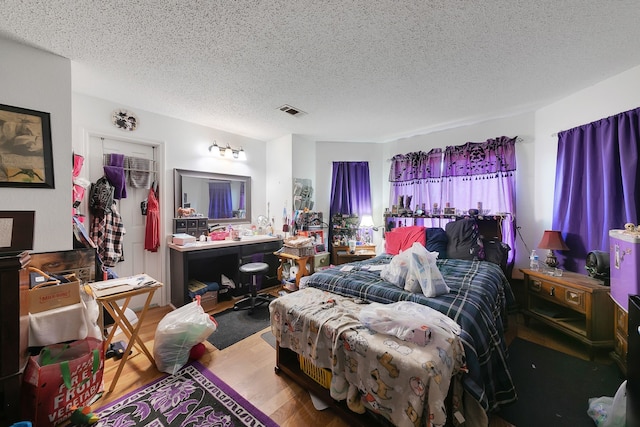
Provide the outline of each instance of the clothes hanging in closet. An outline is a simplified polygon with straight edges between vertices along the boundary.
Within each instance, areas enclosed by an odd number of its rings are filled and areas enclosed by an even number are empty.
[[[149,191],[147,202],[146,224],[145,235],[145,250],[156,253],[160,245],[160,224],[159,203],[157,193],[157,187],[155,183],[153,184]]]

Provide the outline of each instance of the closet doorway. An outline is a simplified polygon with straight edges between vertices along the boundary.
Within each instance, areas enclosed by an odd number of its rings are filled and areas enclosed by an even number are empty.
[[[145,273],[154,278],[164,282],[163,271],[161,262],[163,250],[162,244],[156,253],[144,250],[146,223],[146,216],[142,214],[141,203],[147,199],[149,192],[148,188],[134,188],[127,180],[126,191],[126,198],[122,198],[115,203],[121,215],[126,232],[123,239],[123,260],[112,268],[120,278]],[[150,182],[156,181],[160,187],[160,194],[162,194],[162,186],[158,153],[160,148],[160,144],[112,137],[91,135],[89,141],[90,179],[92,183],[104,175],[105,155],[114,154],[120,154],[129,157],[149,160],[153,170]],[[151,304],[161,306],[166,304],[165,290],[155,293]],[[134,310],[143,306],[144,302],[142,296],[131,300],[130,307]],[[160,206],[164,206],[164,201],[160,199]]]

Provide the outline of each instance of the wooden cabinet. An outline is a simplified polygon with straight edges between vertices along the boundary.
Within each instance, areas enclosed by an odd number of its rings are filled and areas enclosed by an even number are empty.
[[[310,274],[307,268],[308,263],[313,259],[313,255],[309,256],[298,256],[285,253],[281,252],[277,252],[273,254],[275,254],[279,259],[280,264],[277,270],[277,275],[278,279],[282,284],[286,279],[283,274],[284,270],[284,264],[288,262],[294,262],[297,266],[297,271],[295,280],[295,284],[296,290],[299,286],[301,278]]]
[[[351,254],[349,250],[348,246],[332,246],[332,261],[334,265],[338,265],[351,262],[365,260],[373,257],[376,255],[375,250],[376,249],[375,245],[356,245],[355,253]]]
[[[523,312],[527,323],[532,318],[540,321],[563,332],[567,335],[579,340],[589,347],[589,353],[592,358],[595,348],[610,348],[614,346],[614,305],[609,295],[609,288],[600,281],[584,275],[565,271],[562,277],[549,276],[546,272],[523,269],[525,292],[525,306]]]
[[[618,365],[625,376],[627,372],[628,333],[628,315],[627,311],[613,300],[614,306],[614,350],[611,354],[611,356]]]
[[[22,380],[22,374],[28,360],[28,336],[29,330],[28,303],[29,277],[26,268],[30,260],[30,255],[25,252],[19,255],[0,256],[0,317],[2,328],[0,335],[0,425],[10,425],[20,420],[20,391]]]

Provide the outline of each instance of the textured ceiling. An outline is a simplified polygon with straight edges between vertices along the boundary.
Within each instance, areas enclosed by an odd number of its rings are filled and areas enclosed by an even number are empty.
[[[551,102],[640,64],[640,6],[637,1],[533,0],[478,1],[464,0],[376,0],[220,1],[182,0],[164,1],[138,0],[4,0],[0,9],[0,35],[72,59],[73,90],[113,101],[115,107],[124,106],[151,111],[266,141],[286,134],[300,134],[323,141],[386,141],[489,118],[523,112]],[[285,103],[307,112],[297,118],[277,110]]]

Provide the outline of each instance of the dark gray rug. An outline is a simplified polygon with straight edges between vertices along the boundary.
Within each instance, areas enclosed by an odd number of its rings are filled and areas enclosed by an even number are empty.
[[[217,348],[221,350],[230,346],[256,333],[269,326],[270,322],[268,305],[264,305],[254,308],[253,313],[250,314],[248,310],[241,310],[235,311],[231,309],[226,310],[213,316],[218,324],[217,330],[209,336],[208,341]]]
[[[509,364],[518,395],[518,401],[503,408],[498,415],[518,427],[560,426],[585,427],[594,427],[594,422],[587,414],[589,398],[605,396],[613,397],[624,379],[615,363],[605,364],[587,361],[538,345],[522,339],[516,338],[509,347]]]
[[[261,338],[268,343],[275,349],[276,347],[276,339],[270,329],[262,334],[261,333]]]

